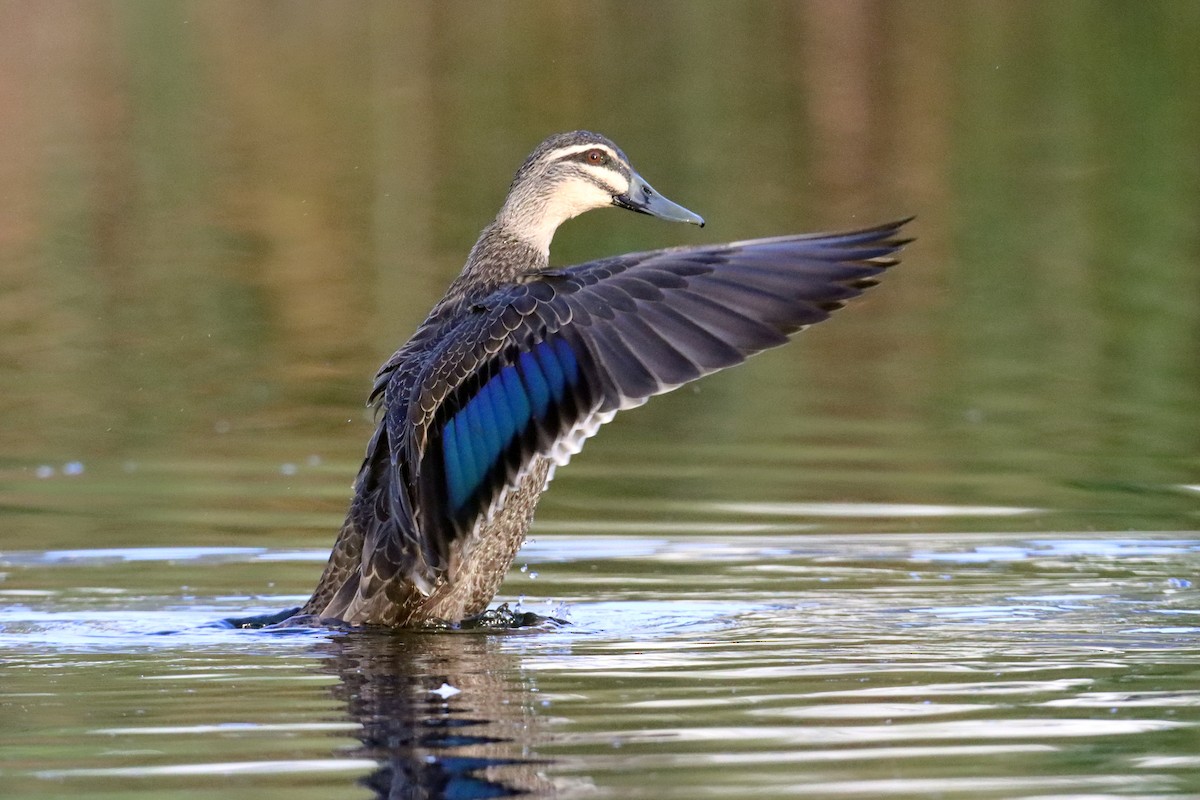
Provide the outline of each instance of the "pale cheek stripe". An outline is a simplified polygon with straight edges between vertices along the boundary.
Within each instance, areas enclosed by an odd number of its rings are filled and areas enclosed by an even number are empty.
[[[621,175],[610,169],[585,165],[578,165],[582,175],[608,193],[615,195],[629,191],[629,182]],[[615,186],[611,181],[612,177],[623,180],[621,184]]]

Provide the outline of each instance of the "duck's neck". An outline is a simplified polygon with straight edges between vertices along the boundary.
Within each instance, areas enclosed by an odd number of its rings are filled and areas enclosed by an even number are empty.
[[[490,293],[500,286],[517,280],[523,275],[542,270],[549,266],[548,243],[544,249],[531,242],[518,231],[507,225],[503,214],[484,229],[472,249],[462,271],[452,284],[447,294],[447,300],[476,302],[479,298]]]
[[[511,191],[491,228],[502,230],[509,236],[541,254],[542,259],[548,263],[550,245],[555,232],[562,223],[575,214],[565,212],[553,196],[534,193],[523,187],[518,187]]]

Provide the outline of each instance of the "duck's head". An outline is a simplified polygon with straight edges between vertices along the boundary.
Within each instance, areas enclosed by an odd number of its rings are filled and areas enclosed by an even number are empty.
[[[613,206],[669,220],[704,226],[704,220],[698,215],[660,195],[632,167],[625,153],[605,136],[586,131],[575,131],[550,136],[536,148],[517,172],[498,219],[510,233],[528,242],[540,251],[547,251],[554,232],[560,224],[588,210]]]

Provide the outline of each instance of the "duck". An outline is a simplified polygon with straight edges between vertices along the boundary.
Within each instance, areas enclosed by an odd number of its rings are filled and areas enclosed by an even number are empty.
[[[405,628],[458,623],[486,612],[525,539],[538,502],[552,477],[603,425],[625,410],[788,341],[877,283],[909,240],[899,236],[908,219],[840,233],[788,235],[623,254],[569,266],[550,266],[550,243],[559,225],[591,209],[612,208],[703,227],[705,220],[652,188],[612,139],[581,130],[549,136],[520,164],[496,218],[483,229],[460,272],[408,341],[378,369],[369,398],[378,420],[353,487],[353,499],[314,592],[288,623]]]

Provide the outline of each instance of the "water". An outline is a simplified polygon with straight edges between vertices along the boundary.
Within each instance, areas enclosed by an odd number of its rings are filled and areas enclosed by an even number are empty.
[[[1187,4],[1147,4],[1119,19],[1091,4],[683,4],[362,6],[129,3],[0,7],[0,426],[0,797],[490,797],[494,796],[1095,798],[1200,797],[1200,150],[1200,108],[1186,88],[1200,84],[1200,15]],[[372,373],[439,296],[527,150],[549,131],[586,126],[612,134],[655,187],[710,220],[704,232],[608,211],[566,225],[555,243],[559,263],[642,248],[855,225],[919,213],[904,263],[876,290],[787,347],[622,416],[557,476],[498,602],[561,621],[501,632],[402,634],[234,630],[214,623],[299,605],[320,573],[371,426],[362,402]]]
[[[821,796],[1193,796],[1200,791],[1195,745],[1200,714],[1200,614],[1189,578],[1200,565],[1200,538],[902,534],[838,536],[780,531],[779,524],[717,534],[660,530],[650,523],[642,534],[544,534],[528,549],[508,588],[522,593],[521,607],[568,621],[500,634],[346,634],[246,631],[204,626],[222,615],[271,609],[302,597],[157,594],[131,565],[154,566],[154,581],[216,585],[227,572],[268,573],[271,565],[311,562],[320,552],[200,547],[56,553],[10,560],[10,583],[75,587],[58,591],[8,591],[0,625],[4,650],[5,780],[12,796],[74,795],[227,796],[231,793],[345,795],[348,788],[443,787],[446,796],[490,796],[504,789],[636,797]],[[122,587],[98,585],[106,574]]]

